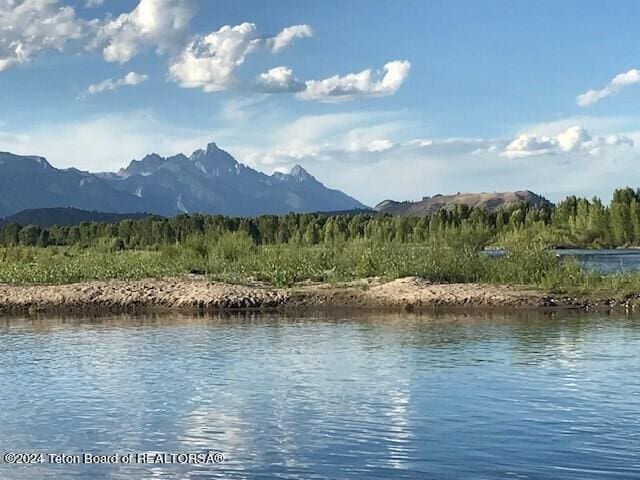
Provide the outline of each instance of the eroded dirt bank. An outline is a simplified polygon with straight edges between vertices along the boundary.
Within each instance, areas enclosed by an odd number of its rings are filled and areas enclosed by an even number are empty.
[[[591,308],[617,306],[614,300],[593,300],[553,297],[537,291],[511,286],[475,284],[434,284],[422,279],[412,277],[386,282],[376,279],[371,279],[343,284],[304,284],[292,288],[278,289],[258,284],[248,285],[235,285],[213,282],[196,276],[170,279],[152,279],[136,281],[97,281],[66,285],[24,286],[0,285],[0,314],[25,314],[42,312],[79,313],[85,312],[112,313],[164,310],[194,310],[207,311],[239,309],[274,309],[278,308],[327,307],[391,308],[413,310],[439,308]],[[631,309],[634,305],[634,301],[616,303]]]

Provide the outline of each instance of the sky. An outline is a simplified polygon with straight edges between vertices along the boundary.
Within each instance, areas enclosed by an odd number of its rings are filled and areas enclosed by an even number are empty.
[[[75,167],[90,171],[114,171],[151,152],[167,155],[187,153],[213,142],[249,166],[265,172],[286,171],[298,163],[326,185],[341,190],[372,206],[385,199],[416,200],[428,194],[529,189],[556,201],[569,194],[609,198],[614,187],[640,185],[640,28],[640,2],[626,1],[401,0],[0,0],[0,151],[44,156],[57,168]]]

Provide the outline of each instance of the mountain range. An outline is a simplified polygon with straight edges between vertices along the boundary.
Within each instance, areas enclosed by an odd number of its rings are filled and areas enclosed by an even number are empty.
[[[65,169],[54,168],[44,157],[17,155],[0,151],[0,217],[6,217],[26,209],[61,207],[72,207],[96,211],[122,213],[143,212],[169,216],[181,213],[210,213],[239,216],[254,216],[264,214],[283,214],[295,212],[335,211],[367,208],[362,203],[338,190],[327,188],[298,164],[288,173],[264,174],[238,162],[227,152],[210,143],[206,148],[197,150],[189,156],[182,154],[166,157],[151,153],[140,160],[134,160],[126,167],[115,173],[90,173],[73,168]]]
[[[276,172],[269,176],[240,163],[213,142],[204,149],[198,149],[189,156],[182,154],[166,157],[153,153],[139,160],[134,160],[118,172],[92,173],[73,168],[59,169],[52,166],[45,158],[37,156],[22,156],[0,151],[0,218],[6,217],[5,222],[45,224],[76,224],[82,221],[116,221],[123,218],[136,218],[145,214],[170,216],[181,213],[205,213],[235,216],[255,216],[265,214],[285,214],[290,212],[377,213],[405,216],[423,216],[460,204],[492,211],[524,203],[533,206],[552,205],[547,199],[530,191],[483,193],[460,193],[453,195],[435,195],[416,202],[385,200],[371,210],[357,200],[338,190],[327,188],[300,166],[296,165],[289,173]]]

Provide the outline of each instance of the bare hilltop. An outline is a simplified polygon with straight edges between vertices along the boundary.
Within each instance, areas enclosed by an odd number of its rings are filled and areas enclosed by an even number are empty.
[[[420,201],[415,202],[405,201],[401,202],[390,200],[386,200],[376,205],[375,210],[381,213],[404,216],[423,216],[432,214],[442,209],[450,209],[457,205],[464,205],[468,207],[480,208],[490,212],[493,212],[502,208],[506,209],[521,204],[525,204],[532,207],[551,206],[551,202],[539,195],[528,190],[523,191],[484,193],[460,193],[449,195],[442,195],[426,196]]]

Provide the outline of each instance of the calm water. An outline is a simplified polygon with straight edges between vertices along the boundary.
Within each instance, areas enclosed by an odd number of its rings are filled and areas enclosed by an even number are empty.
[[[555,254],[563,258],[573,258],[589,269],[600,271],[607,273],[640,271],[640,249],[602,249],[598,250],[580,249],[559,249],[554,251]],[[488,250],[484,253],[492,257],[499,257],[506,252],[503,250]]]
[[[0,462],[0,479],[73,478],[213,478],[370,479],[374,478],[495,479],[582,479],[640,478],[640,317],[528,314],[506,315],[323,315],[306,317],[252,316],[205,318],[120,318],[88,321],[52,320],[27,321],[12,319],[0,324],[0,452],[98,453],[223,451],[226,460],[221,465],[127,465],[105,466],[40,464],[17,467]]]
[[[626,271],[640,271],[640,249],[610,249],[594,250],[572,249],[556,250],[556,252],[563,257],[573,257],[588,268],[601,271],[608,273]]]

